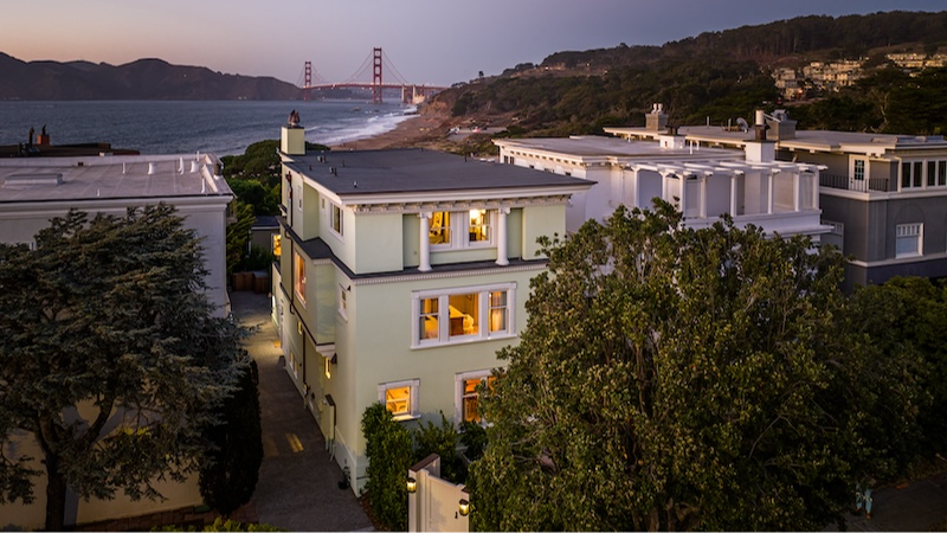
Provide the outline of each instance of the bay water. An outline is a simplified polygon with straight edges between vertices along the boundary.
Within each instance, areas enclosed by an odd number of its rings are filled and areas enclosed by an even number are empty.
[[[211,152],[219,156],[241,154],[252,143],[268,139],[279,139],[281,126],[285,124],[291,111],[295,109],[300,115],[307,141],[330,145],[373,136],[394,129],[398,123],[408,118],[414,109],[398,103],[374,104],[356,100],[317,100],[313,101],[0,101],[0,145],[14,145],[28,142],[30,128],[34,129],[34,140],[44,126],[52,144],[109,143],[114,147],[139,150],[143,154],[172,154],[200,152]]]

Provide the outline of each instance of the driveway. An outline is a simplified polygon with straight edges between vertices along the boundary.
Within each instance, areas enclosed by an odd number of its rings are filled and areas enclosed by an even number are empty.
[[[270,317],[270,299],[265,295],[241,291],[230,294],[234,316],[244,325],[255,329],[247,344],[248,351],[258,364],[260,379],[259,390],[260,396],[264,454],[259,480],[251,504],[255,507],[259,521],[292,531],[373,531],[372,524],[350,489],[339,489],[338,482],[343,479],[341,468],[328,456],[324,439],[313,418],[303,405],[303,401],[280,363],[279,339]]]

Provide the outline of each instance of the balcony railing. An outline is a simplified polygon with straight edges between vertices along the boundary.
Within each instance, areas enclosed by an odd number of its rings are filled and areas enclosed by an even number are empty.
[[[886,178],[874,178],[867,180],[862,179],[858,180],[852,178],[846,175],[839,175],[824,173],[820,173],[820,186],[825,187],[848,190],[863,192],[874,191],[879,191],[884,192],[888,191],[888,184],[889,180]]]

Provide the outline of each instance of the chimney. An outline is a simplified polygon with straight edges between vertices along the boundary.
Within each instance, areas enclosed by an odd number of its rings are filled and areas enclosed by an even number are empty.
[[[645,115],[646,119],[646,129],[650,131],[663,131],[667,126],[668,117],[663,110],[663,104],[659,103],[654,103],[650,112]]]
[[[745,142],[745,158],[747,162],[771,162],[775,160],[775,142],[767,140],[766,130],[769,128],[766,124],[766,116],[762,110],[757,110],[755,124],[754,123],[755,136],[754,140]]]
[[[305,155],[306,151],[305,146],[305,129],[300,124],[300,118],[297,111],[293,110],[290,114],[287,124],[282,127],[281,143],[280,149],[284,154],[291,155]]]

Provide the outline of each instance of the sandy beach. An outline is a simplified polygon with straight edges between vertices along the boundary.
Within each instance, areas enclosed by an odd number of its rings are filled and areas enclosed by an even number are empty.
[[[416,146],[435,142],[445,136],[449,127],[449,116],[442,106],[423,106],[418,114],[399,123],[393,130],[368,138],[346,142],[330,146],[335,150],[367,150]]]

